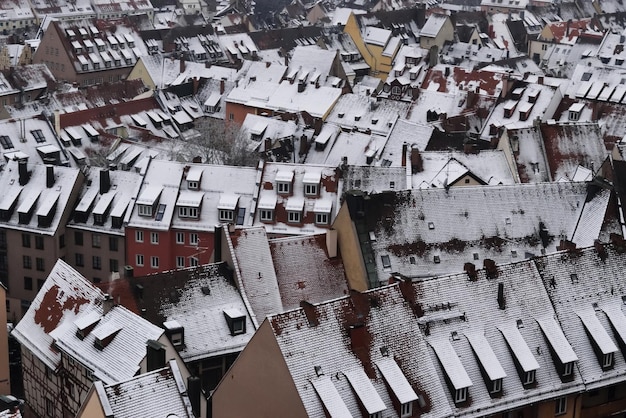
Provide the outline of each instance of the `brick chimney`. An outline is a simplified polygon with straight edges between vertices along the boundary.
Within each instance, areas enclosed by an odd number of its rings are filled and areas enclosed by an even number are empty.
[[[102,169],[101,171],[100,169],[99,186],[100,184],[99,190],[100,194],[104,194],[108,192],[110,189],[110,174],[108,169]]]
[[[54,166],[50,165],[46,165],[46,187],[48,188],[52,188],[55,182],[54,171]]]
[[[182,57],[180,60],[180,69],[179,71],[181,74],[185,72],[186,67],[186,63],[184,59]]]

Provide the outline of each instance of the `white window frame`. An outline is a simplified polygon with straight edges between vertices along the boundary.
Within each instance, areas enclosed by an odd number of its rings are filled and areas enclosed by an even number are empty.
[[[226,209],[219,209],[219,220],[225,222],[232,222],[234,219],[234,210]]]
[[[197,207],[184,206],[180,206],[179,205],[178,210],[179,217],[184,218],[198,218],[199,211]]]
[[[157,232],[151,232],[150,234],[151,244],[159,244],[159,233]]]
[[[573,372],[573,362],[568,362],[564,364],[564,368],[563,371],[562,376],[570,376]]]
[[[523,384],[525,385],[529,385],[534,383],[535,381],[535,370],[530,370],[524,374],[524,379]]]
[[[401,418],[407,418],[411,416],[413,411],[412,410],[413,401],[412,401],[405,403],[401,404]]]
[[[495,394],[501,392],[502,388],[502,379],[497,379],[492,381],[492,386],[490,392],[490,393]]]
[[[301,212],[297,211],[288,211],[288,223],[300,223],[301,221]]]
[[[154,269],[158,269],[159,267],[159,257],[157,256],[151,256],[150,261],[150,267]]]
[[[460,403],[466,401],[467,397],[467,388],[460,388],[455,391],[455,398],[454,402],[456,403]]]
[[[144,242],[144,232],[140,230],[136,230],[135,233],[135,241],[138,242]]]
[[[171,335],[171,342],[173,346],[181,346],[182,344],[182,332],[177,332],[172,334]]]
[[[277,193],[282,194],[289,194],[290,192],[291,187],[291,183],[287,182],[277,182]]]
[[[195,190],[197,190],[199,187],[199,182],[197,181],[187,181],[187,185],[188,189]]]
[[[199,259],[197,257],[191,256],[190,258],[189,256],[190,266],[191,267],[197,267],[199,264]]]
[[[238,318],[234,319],[232,323],[233,329],[233,333],[234,335],[243,334],[245,329],[245,317],[241,318]]]
[[[185,257],[183,256],[176,256],[176,267],[179,268],[184,268],[185,266]]]
[[[316,213],[315,216],[315,223],[321,225],[328,225],[330,217],[328,213]]]
[[[562,415],[566,413],[567,411],[567,397],[560,397],[555,400],[555,415]]]
[[[189,244],[192,245],[198,245],[199,243],[199,237],[197,233],[190,233],[189,236]]]
[[[185,244],[185,233],[183,232],[177,232],[176,235],[176,243],[179,244]]]
[[[143,204],[138,204],[138,215],[140,216],[151,217],[152,215],[152,206]]]
[[[602,362],[602,367],[605,368],[611,367],[613,364],[614,353],[612,352],[611,352],[603,355]]]
[[[136,254],[136,265],[139,266],[144,266],[144,256],[141,254]]]
[[[318,194],[318,184],[309,183],[304,185],[304,192],[306,196],[317,196]]]
[[[261,209],[260,212],[260,221],[263,222],[270,222],[274,220],[274,210],[272,209]]]
[[[580,117],[580,113],[582,112],[572,111],[570,110],[568,115],[568,119],[571,121],[578,121]]]

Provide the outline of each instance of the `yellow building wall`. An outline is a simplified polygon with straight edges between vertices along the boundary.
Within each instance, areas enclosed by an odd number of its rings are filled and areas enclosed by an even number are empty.
[[[344,28],[344,33],[348,33],[365,61],[370,67],[371,71],[370,75],[377,77],[384,81],[387,77],[392,68],[392,63],[398,49],[398,47],[391,56],[383,56],[382,53],[385,48],[382,47],[365,43],[362,37],[360,28],[355,15],[351,13]]]
[[[10,377],[9,364],[8,347],[7,318],[7,314],[4,308],[6,304],[6,289],[0,284],[0,364],[0,394],[11,394],[10,385]]]
[[[367,274],[356,229],[350,217],[349,211],[346,203],[344,202],[337,215],[333,224],[333,228],[337,230],[338,244],[340,250],[349,287],[358,291],[364,291],[368,290]]]
[[[212,396],[212,417],[240,417],[273,418],[278,417],[307,418],[306,412],[275,338],[271,325],[266,319],[254,335],[228,372],[224,376]]]
[[[142,79],[145,86],[149,87],[152,91],[156,87],[154,82],[150,76],[144,64],[143,59],[139,59],[131,71],[127,78],[129,80]]]

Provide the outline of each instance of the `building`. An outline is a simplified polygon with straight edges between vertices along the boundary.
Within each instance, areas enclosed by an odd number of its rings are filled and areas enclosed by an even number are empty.
[[[11,393],[9,358],[8,333],[7,320],[7,311],[0,308],[0,393],[7,394]],[[0,281],[0,305],[4,302],[6,306],[6,287]]]
[[[22,344],[22,362],[26,400],[30,408],[39,416],[56,417],[74,416],[85,400],[94,382],[99,380],[104,385],[111,385],[165,366],[166,359],[174,359],[186,380],[189,375],[166,335],[165,331],[123,307],[115,304],[113,299],[95,287],[63,261],[58,260],[26,314],[13,331],[13,336]]]
[[[8,292],[7,306],[10,320],[15,323],[25,314],[35,296],[58,259],[67,257],[66,225],[71,215],[72,208],[78,196],[84,177],[78,169],[60,166],[30,164],[25,160],[10,160],[3,170],[0,181],[0,195],[2,199],[0,209],[0,236],[4,246],[0,248],[0,259],[4,261],[0,268],[2,282],[7,284]]]
[[[437,51],[441,51],[445,43],[454,42],[454,27],[449,16],[436,14],[431,14],[426,21],[420,32],[420,46],[425,49],[429,50],[436,45]]]

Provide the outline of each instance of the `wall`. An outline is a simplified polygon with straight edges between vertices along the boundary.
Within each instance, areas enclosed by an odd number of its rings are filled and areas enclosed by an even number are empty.
[[[51,369],[46,376],[46,366],[26,348],[22,345],[22,364],[24,387],[24,398],[26,402],[37,416],[57,418],[63,418],[63,413],[62,404],[56,401],[59,397],[58,377]],[[48,402],[52,408],[50,415],[46,415],[46,403]]]
[[[6,310],[1,308],[5,306],[6,293],[5,289],[0,283],[0,394],[11,394],[10,385],[10,377],[8,348],[7,317]]]
[[[105,418],[104,412],[99,398],[94,386],[93,386],[87,397],[76,417],[77,418]]]
[[[117,260],[118,268],[117,272],[123,277],[126,262],[125,257],[125,238],[123,234],[123,230],[112,230],[112,232],[118,232],[118,234],[107,234],[106,231],[95,231],[69,226],[66,230],[66,241],[68,244],[66,261],[86,278],[95,283],[109,281],[112,276],[112,265],[111,260]],[[83,245],[77,245],[75,238],[77,233],[82,234],[83,238]],[[117,251],[111,249],[111,238],[117,238]],[[78,265],[77,260],[77,254],[82,255],[83,265]],[[100,269],[94,262],[93,256],[99,257],[100,261]],[[99,246],[94,246],[98,241],[94,239],[94,235],[99,236]]]
[[[359,242],[356,230],[349,213],[347,205],[345,201],[339,210],[332,227],[337,230],[338,238],[338,243],[350,289],[354,289],[360,291],[364,291],[368,289],[367,276]]]
[[[305,410],[275,338],[270,323],[266,319],[219,384],[212,397],[212,407],[213,417],[308,417]]]

